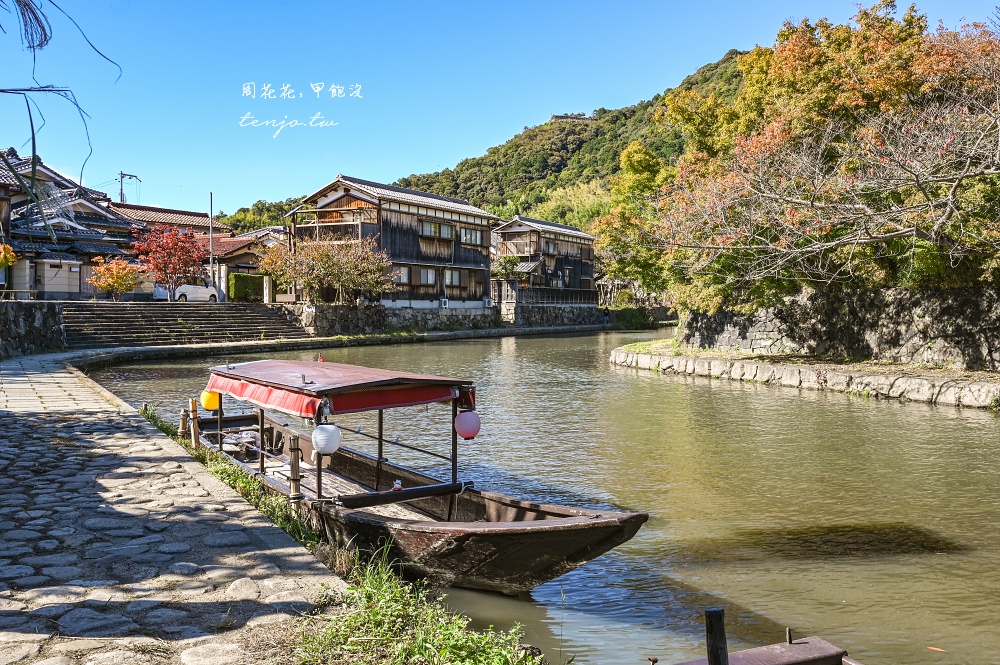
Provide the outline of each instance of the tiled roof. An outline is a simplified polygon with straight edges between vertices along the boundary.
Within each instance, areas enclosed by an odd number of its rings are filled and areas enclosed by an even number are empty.
[[[118,213],[104,208],[93,199],[85,188],[76,188],[68,190],[64,190],[63,194],[55,198],[44,199],[41,203],[41,209],[44,213],[44,217],[50,220],[61,218],[72,218],[76,224],[89,224],[134,230],[142,228],[143,224],[129,219]],[[11,213],[13,219],[41,220],[43,216],[39,214],[39,205],[28,198],[12,206]],[[80,205],[90,212],[72,210],[73,206]]]
[[[35,242],[11,239],[9,243],[14,250],[18,252],[27,252],[31,251],[38,252],[46,252],[61,251],[69,249],[71,245],[62,245],[49,243]]]
[[[288,235],[288,229],[284,226],[269,226],[238,234],[234,236],[240,238],[247,237],[258,238],[262,236],[271,234],[284,235]]]
[[[214,254],[221,256],[233,253],[247,247],[255,242],[256,238],[238,237],[224,237],[214,236],[212,243]],[[198,235],[197,239],[203,246],[207,250],[209,246],[209,239],[207,235]]]
[[[372,197],[377,199],[456,212],[496,220],[500,220],[496,216],[470,204],[465,200],[393,186],[343,175],[338,175],[334,181],[306,198],[308,202],[338,182],[347,183]]]
[[[124,255],[129,254],[125,250],[115,245],[110,244],[86,242],[74,242],[71,246],[73,250],[86,254],[105,255]]]
[[[7,169],[6,165],[0,162],[0,185],[17,185],[17,181],[14,175]]]
[[[530,273],[534,271],[541,263],[540,259],[539,261],[524,262],[520,262],[514,269],[514,273]]]
[[[39,255],[36,257],[42,260],[66,262],[80,262],[80,258],[76,255],[60,252],[47,252]]]
[[[109,196],[104,192],[82,186],[43,163],[40,157],[36,155],[33,162],[49,176],[57,187],[64,189],[83,189],[87,195],[96,200],[103,201],[111,200]],[[21,157],[15,148],[9,147],[1,152],[22,177],[30,174],[32,163],[31,156]],[[2,176],[0,176],[0,182],[2,182]]]
[[[593,240],[594,236],[586,233],[575,227],[548,221],[535,219],[516,215],[506,226],[510,224],[519,223],[539,229],[576,237]],[[502,231],[504,227],[502,226],[498,230]]]
[[[111,202],[106,205],[111,210],[117,212],[133,220],[141,221],[147,224],[163,224],[176,227],[196,227],[208,229],[209,225],[209,215],[205,213],[123,203]],[[223,232],[230,232],[229,227],[218,223],[213,223],[213,229]]]

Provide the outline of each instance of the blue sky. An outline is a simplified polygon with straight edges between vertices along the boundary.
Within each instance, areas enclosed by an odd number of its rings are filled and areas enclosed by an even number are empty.
[[[232,211],[260,199],[274,200],[311,193],[341,173],[383,182],[451,166],[548,119],[551,114],[628,106],[674,86],[701,65],[718,59],[729,49],[771,44],[783,20],[826,17],[841,23],[857,11],[848,1],[677,2],[510,1],[501,3],[388,1],[369,4],[294,0],[246,1],[63,0],[61,4],[98,48],[121,66],[122,73],[91,50],[73,25],[51,5],[41,0],[53,23],[53,43],[38,55],[34,75],[40,83],[71,87],[86,113],[93,153],[83,171],[84,184],[118,195],[117,172],[136,174],[143,182],[125,181],[128,202],[207,211],[210,191],[214,192],[215,210]],[[81,121],[63,100],[35,96],[46,123],[38,138],[43,161],[77,178],[89,150]],[[21,45],[11,15],[0,12],[0,86],[31,85],[32,57]],[[967,20],[987,20],[996,3],[935,0],[917,5],[932,21],[955,27]],[[23,102],[13,95],[0,95],[0,144],[21,148],[30,134]],[[252,126],[252,120],[334,125],[284,127]],[[246,83],[253,83],[255,96],[243,95]],[[332,97],[335,86],[343,87],[343,96]],[[266,83],[275,98],[263,98]]]

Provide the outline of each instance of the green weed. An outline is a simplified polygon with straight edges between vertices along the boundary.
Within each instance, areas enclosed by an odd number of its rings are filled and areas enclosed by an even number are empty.
[[[438,664],[513,665],[539,665],[541,658],[528,655],[519,645],[521,631],[519,625],[507,632],[491,630],[480,632],[469,630],[467,618],[449,613],[441,601],[424,586],[405,583],[396,574],[384,550],[369,562],[356,568],[350,579],[352,586],[345,592],[343,614],[331,616],[317,631],[315,624],[305,633],[295,655],[301,663],[328,663],[349,662],[353,665],[434,665]]]

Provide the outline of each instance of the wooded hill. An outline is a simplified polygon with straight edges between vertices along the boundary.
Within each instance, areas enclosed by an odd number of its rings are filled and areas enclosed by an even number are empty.
[[[583,227],[596,216],[607,213],[610,206],[609,181],[618,170],[621,152],[633,141],[639,141],[668,164],[674,163],[684,149],[684,139],[679,129],[668,124],[661,118],[663,95],[658,94],[650,100],[617,110],[599,108],[591,115],[575,114],[556,116],[544,124],[526,129],[502,145],[489,149],[485,155],[463,160],[456,167],[429,174],[415,174],[399,179],[395,185],[464,199],[503,218],[522,214]],[[728,102],[734,98],[742,77],[736,65],[737,50],[730,50],[721,60],[702,67],[681,82],[679,89],[695,90],[706,96],[713,93]]]
[[[663,95],[658,93],[650,100],[617,110],[597,109],[590,117],[580,113],[558,116],[542,125],[528,128],[502,145],[489,149],[485,155],[463,160],[453,168],[426,174],[415,174],[396,180],[395,185],[464,199],[507,220],[517,213],[585,228],[594,219],[610,211],[610,178],[618,171],[621,152],[633,141],[639,141],[667,163],[674,163],[683,150],[684,139],[680,131],[660,119]],[[678,88],[696,90],[706,95],[714,93],[728,102],[734,97],[742,78],[736,64],[737,50],[731,50],[720,60],[702,67],[682,81]],[[284,223],[282,216],[298,204],[300,197],[278,202],[259,201],[230,215],[220,214],[218,219],[238,232]]]

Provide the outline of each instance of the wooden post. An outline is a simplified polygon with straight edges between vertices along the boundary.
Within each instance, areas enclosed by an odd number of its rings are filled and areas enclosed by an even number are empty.
[[[323,455],[318,452],[314,452],[317,458],[316,469],[316,492],[317,500],[323,499],[322,492],[322,475]]]
[[[189,415],[188,409],[182,409],[180,414],[180,418],[178,428],[178,436],[183,437],[187,433],[189,426]]]
[[[724,624],[724,609],[720,607],[711,607],[705,610],[708,665],[729,665],[726,634]]]
[[[197,400],[192,397],[189,401],[190,425],[192,444],[195,448],[199,445],[200,435],[198,421]]]
[[[458,482],[458,435],[454,424],[458,414],[458,400],[453,398],[452,403],[451,436],[452,434],[452,483]]]
[[[451,430],[452,438],[452,483],[458,482],[458,436],[455,423],[458,413],[458,399],[452,399],[452,406]],[[452,495],[449,502],[448,521],[454,520],[457,513],[457,495]]]
[[[223,417],[222,396],[220,392],[219,397],[219,403],[217,411],[218,447],[220,452],[223,452]]]
[[[297,509],[300,501],[304,498],[301,492],[301,481],[299,463],[300,450],[299,445],[299,438],[298,434],[292,434],[289,439],[290,475],[289,481],[290,489],[289,499]]]
[[[382,462],[384,454],[384,410],[379,408],[378,415],[378,444],[376,470],[376,474],[374,490],[376,491],[380,491],[380,480],[382,468]]]
[[[258,433],[259,437],[258,442],[259,466],[259,472],[262,478],[265,474],[265,463],[264,446],[265,442],[264,438],[265,432],[265,418],[264,409],[260,408],[258,412]]]

